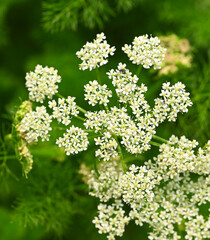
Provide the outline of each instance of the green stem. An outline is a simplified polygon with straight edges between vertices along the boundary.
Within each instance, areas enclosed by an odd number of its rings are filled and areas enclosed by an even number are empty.
[[[52,127],[55,129],[62,130],[66,130],[68,128],[60,127]]]
[[[96,159],[95,157],[94,160],[94,168],[96,173],[99,178],[100,174],[97,168]]]
[[[161,146],[161,144],[151,141],[150,140],[150,144],[154,146],[158,146],[157,147]]]
[[[96,68],[97,79],[99,84],[101,84],[101,82],[100,73],[98,68]]]
[[[156,135],[153,135],[152,138],[156,140],[158,140],[164,143],[168,143],[168,141],[167,140]]]
[[[95,131],[93,130],[86,130],[86,129],[83,131],[87,132],[91,132],[95,133]]]
[[[82,108],[77,105],[76,104],[77,109],[85,114],[88,112],[86,110]]]
[[[19,181],[19,178],[9,169],[7,165],[6,164],[6,169],[7,173],[13,177],[16,181]]]
[[[140,72],[142,68],[142,65],[139,65],[137,70],[136,73],[137,77],[139,77]]]
[[[74,116],[78,119],[84,121],[85,119],[79,116]]]
[[[60,98],[65,98],[65,97],[58,93],[55,94]]]
[[[108,113],[109,109],[107,105],[106,104],[105,108],[107,111]]]
[[[114,137],[117,142],[118,145],[117,146],[118,151],[120,154],[120,161],[123,168],[123,170],[126,174],[127,168],[127,167],[125,163],[124,158],[121,147],[120,148],[120,144],[116,135]]]
[[[82,112],[85,113],[87,113],[87,111],[79,106],[77,105],[76,104],[77,109]],[[61,94],[57,93],[56,94],[57,96],[61,98],[64,98]],[[81,119],[80,118],[80,120],[81,120]],[[84,119],[83,118],[83,120],[84,120]]]
[[[18,158],[14,155],[10,155],[1,157],[0,156],[0,160],[11,159],[16,159]]]
[[[136,157],[134,156],[128,157],[124,160],[127,162],[138,161],[142,161],[146,159],[141,155],[142,156],[137,156]]]

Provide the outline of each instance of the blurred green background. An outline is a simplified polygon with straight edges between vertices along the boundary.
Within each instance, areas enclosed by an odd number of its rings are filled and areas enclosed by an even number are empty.
[[[150,34],[160,36],[174,33],[180,37],[188,39],[191,45],[192,63],[191,68],[180,68],[178,72],[165,76],[159,76],[153,71],[142,70],[139,82],[144,82],[148,87],[147,100],[152,103],[154,98],[158,96],[162,82],[167,81],[173,82],[182,81],[190,93],[193,104],[188,113],[179,116],[177,123],[164,123],[158,129],[158,135],[167,138],[173,134],[180,136],[184,135],[190,139],[197,139],[202,147],[209,140],[210,99],[210,6],[210,0],[162,0],[158,1],[154,0],[101,0],[62,0],[58,1],[22,0],[0,0],[0,117],[1,139],[6,148],[8,154],[14,155],[13,145],[7,137],[11,130],[12,119],[21,101],[28,99],[28,93],[25,87],[25,76],[27,71],[33,71],[37,64],[55,67],[62,78],[58,91],[65,96],[75,96],[79,105],[86,109],[90,108],[83,98],[83,85],[96,78],[95,72],[81,71],[77,68],[80,61],[75,54],[87,41],[91,41],[97,33],[104,32],[110,45],[116,46],[117,50],[114,56],[110,59],[109,63],[101,68],[103,83],[110,85],[105,74],[110,68],[116,68],[118,62],[124,62],[135,72],[137,68],[129,63],[126,55],[120,50],[125,43],[131,43],[134,37],[146,34]],[[0,240],[26,240],[69,239],[79,240],[88,239],[106,239],[105,236],[100,236],[91,221],[96,213],[97,200],[88,195],[88,189],[83,183],[78,173],[80,162],[92,162],[94,148],[89,148],[89,153],[67,158],[65,161],[59,162],[58,158],[63,154],[49,143],[47,148],[44,143],[34,148],[34,166],[27,180],[22,176],[20,164],[16,158],[7,160],[8,167],[15,175],[19,179],[17,180],[0,165]],[[123,239],[147,239],[147,225],[140,228],[131,223],[126,229]],[[144,159],[149,159],[158,152],[156,148],[144,154]]]

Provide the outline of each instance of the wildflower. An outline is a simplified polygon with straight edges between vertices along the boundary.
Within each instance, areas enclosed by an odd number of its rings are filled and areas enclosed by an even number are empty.
[[[19,127],[18,125],[18,129],[23,135],[23,136],[28,143],[38,142],[38,137],[39,137],[43,140],[41,141],[49,140],[49,131],[53,130],[52,129],[50,126],[51,120],[52,122],[52,117],[47,113],[45,105],[40,107],[36,107],[36,111],[31,111],[27,113],[20,123]]]
[[[181,66],[186,68],[191,66],[192,58],[191,54],[190,56],[190,51],[191,49],[189,41],[186,39],[181,39],[177,36],[174,34],[167,36],[161,36],[160,39],[163,46],[167,48],[167,53],[166,53],[164,62],[162,68],[159,72],[158,75],[167,75],[170,73],[174,73],[178,71],[180,67]]]
[[[87,147],[89,143],[87,136],[88,135],[85,131],[80,128],[73,126],[71,126],[63,136],[63,137],[64,138],[60,137],[56,140],[56,145],[57,143],[59,147],[64,147],[66,154],[66,155],[75,154],[79,153],[79,152],[87,150]]]
[[[27,73],[26,76],[26,87],[28,88],[29,94],[29,98],[30,100],[42,103],[45,98],[46,97],[50,99],[52,98],[55,93],[57,93],[58,86],[55,84],[61,82],[61,77],[56,73],[59,72],[52,67],[42,67],[41,65],[37,65],[34,72]]]
[[[122,48],[123,51],[127,54],[129,58],[134,64],[141,65],[145,68],[150,68],[154,65],[154,69],[160,69],[165,56],[166,50],[166,49],[160,46],[160,40],[156,37],[150,37],[149,39],[147,34],[142,36],[136,37],[134,38],[133,45],[129,45],[125,44]]]
[[[108,101],[109,102],[108,98],[112,97],[112,93],[111,91],[107,89],[107,85],[101,85],[95,80],[90,82],[84,86],[85,90],[85,100],[88,100],[88,103],[93,106],[95,106],[97,103],[102,104],[105,106],[107,106]]]
[[[125,212],[122,208],[122,204],[119,200],[117,201],[111,205],[101,204],[98,205],[98,213],[99,213],[98,217],[94,218],[93,222],[99,230],[100,234],[104,233],[108,233],[108,237],[107,235],[108,240],[114,240],[116,235],[117,236],[122,236],[124,232],[125,228],[125,226],[129,221],[129,217],[125,216]]]
[[[112,162],[100,162],[100,163],[97,168],[98,168],[99,175],[98,177],[95,171],[96,170],[92,170],[88,177],[88,182],[90,191],[89,194],[96,197],[100,199],[101,202],[106,202],[110,200],[112,198],[116,199],[120,198],[121,194],[121,190],[120,192],[118,181],[119,183],[119,177],[123,174],[123,170],[121,166],[119,166],[116,160],[114,158]]]
[[[188,140],[184,135],[179,139],[172,135],[167,143],[160,146],[160,152],[161,152],[155,160],[156,164],[157,164],[157,168],[160,173],[165,179],[177,177],[181,174],[179,173],[191,172],[199,174],[209,174],[210,172],[209,168],[210,164],[210,156],[209,145],[208,143],[204,149],[199,148],[198,152],[196,155],[193,149],[198,145],[198,142],[194,140],[192,141]]]
[[[104,159],[102,160],[107,161],[109,160],[117,157],[118,155],[118,151],[117,153],[116,149],[118,145],[116,141],[111,135],[109,132],[104,132],[102,137],[94,138],[95,142],[95,144],[100,146],[100,147],[95,153],[96,157],[99,157],[99,159]]]
[[[58,98],[58,105],[55,100],[51,101],[49,101],[49,107],[53,109],[52,117],[58,120],[58,122],[62,122],[65,125],[69,125],[71,121],[71,115],[74,116],[78,116],[79,112],[76,107],[75,98],[73,97],[68,96],[66,99],[62,98]]]
[[[108,59],[109,55],[113,55],[115,50],[115,47],[110,47],[110,46],[105,39],[106,39],[106,37],[103,32],[102,34],[97,34],[96,39],[92,42],[88,42],[84,45],[82,49],[76,53],[77,57],[81,59],[83,61],[82,62],[79,66],[80,70],[84,70],[89,69],[91,72],[91,70],[99,67],[107,63],[108,62],[107,57]]]
[[[185,85],[180,82],[177,83],[171,86],[169,82],[163,84],[162,89],[160,95],[161,98],[156,98],[155,100],[155,104],[153,112],[157,122],[163,122],[167,117],[168,121],[175,121],[179,112],[186,112],[188,111],[188,107],[192,106],[192,103],[189,97],[189,93],[185,91]]]

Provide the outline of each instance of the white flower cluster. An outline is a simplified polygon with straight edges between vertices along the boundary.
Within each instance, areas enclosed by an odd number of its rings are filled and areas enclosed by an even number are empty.
[[[119,178],[123,173],[123,169],[117,163],[117,161],[113,161],[111,162],[101,162],[98,166],[98,168],[99,176],[96,175],[95,170],[92,170],[90,174],[88,176],[88,182],[90,190],[90,195],[98,198],[103,202],[108,202],[111,198],[118,199],[120,198],[121,194],[118,183],[119,182]]]
[[[122,168],[117,165],[120,164],[116,161],[105,163],[101,163],[98,168],[99,176],[96,175],[94,170],[90,173],[88,182],[90,190],[90,195],[97,197],[103,202],[106,202],[112,198],[116,199],[116,200],[122,197],[123,201],[127,204],[129,204],[134,207],[138,204],[139,205],[144,205],[148,202],[152,201],[154,197],[153,190],[156,185],[161,181],[162,177],[156,175],[155,171],[151,169],[147,169],[146,166],[140,166],[131,165],[128,172],[124,173]]]
[[[146,169],[146,167],[144,166],[139,167],[134,165],[130,165],[129,171],[125,174],[120,176],[118,184],[123,200],[126,204],[130,204],[131,208],[136,208],[136,206],[142,206],[146,204],[147,202],[151,202],[153,200],[154,196],[153,190],[156,185],[160,183],[161,177],[157,177],[155,172],[154,171],[150,169]]]
[[[170,121],[175,121],[179,112],[187,112],[189,107],[193,104],[192,103],[189,97],[189,93],[185,91],[185,85],[180,82],[179,82],[172,86],[171,87],[169,82],[165,83],[163,83],[162,89],[160,94],[161,98],[159,98],[155,99],[155,104],[153,112],[155,117],[156,118],[158,122],[163,122],[166,118]]]
[[[138,167],[134,165],[130,166],[130,171],[124,173],[121,167],[119,167],[117,161],[116,161],[106,163],[102,162],[99,167],[99,174],[98,178],[94,170],[90,173],[88,181],[90,189],[90,195],[94,196],[99,198],[101,202],[107,202],[114,197],[114,202],[120,202],[121,211],[117,213],[118,217],[114,215],[113,209],[114,211],[113,205],[103,204],[99,204],[98,208],[99,216],[94,218],[93,222],[99,230],[99,233],[108,233],[107,239],[115,239],[116,236],[122,236],[124,230],[124,226],[130,221],[131,217],[124,217],[124,212],[122,209],[123,203],[129,204],[130,206],[134,208],[138,205],[144,205],[148,202],[152,202],[154,195],[152,191],[156,184],[158,184],[153,170],[148,170],[144,167]],[[107,210],[105,215],[104,208]]]
[[[75,154],[79,153],[79,152],[87,150],[87,147],[89,143],[87,136],[88,135],[85,131],[80,128],[73,126],[71,126],[63,136],[63,137],[64,138],[60,137],[56,140],[56,145],[57,143],[59,147],[64,147],[66,154],[66,155]]]
[[[57,90],[58,88],[57,83],[61,82],[61,77],[56,73],[59,72],[52,67],[42,67],[41,65],[37,65],[34,72],[27,73],[26,76],[26,87],[28,88],[29,94],[29,98],[30,100],[43,103],[43,100],[47,97],[51,99],[54,94],[58,92]]]
[[[187,239],[198,239],[202,240],[203,237],[208,239],[210,236],[210,228],[209,221],[203,221],[198,224],[194,229],[187,226],[195,226],[196,219],[203,219],[203,216],[199,214],[199,209],[196,204],[206,203],[210,201],[209,192],[210,178],[208,177],[206,178],[200,177],[196,183],[192,181],[188,173],[181,176],[177,177],[161,186],[154,189],[154,200],[145,207],[133,209],[129,214],[130,218],[134,217],[136,224],[141,226],[145,222],[151,226],[152,230],[149,234],[149,240],[158,240],[179,239],[181,238],[176,231],[176,225],[182,232],[185,228]],[[194,195],[199,196],[197,199],[193,198]],[[201,188],[203,192],[202,196],[200,192]],[[206,199],[203,202],[202,198]]]
[[[162,65],[162,61],[163,61],[165,57],[166,49],[160,46],[160,40],[156,37],[150,37],[149,39],[147,34],[142,36],[136,37],[134,38],[133,45],[129,45],[125,44],[122,50],[127,54],[129,58],[134,64],[141,65],[145,68],[150,68],[154,65],[154,69],[160,69]]]
[[[107,85],[104,84],[103,86],[99,84],[95,79],[94,81],[90,81],[89,83],[84,86],[85,90],[85,100],[88,100],[88,103],[93,106],[94,106],[99,103],[100,104],[102,104],[106,106],[109,101],[108,97],[109,98],[112,97],[112,93],[111,91],[107,89]]]
[[[196,173],[201,175],[203,174],[207,175],[210,174],[210,151],[209,142],[204,149],[199,148],[197,156],[194,152],[194,148],[199,144],[195,140],[191,141],[184,136],[180,138],[173,136],[171,136],[167,144],[162,144],[159,149],[161,153],[154,159],[157,165],[158,170],[165,180],[168,180],[169,178],[174,179],[172,178],[177,177],[182,173],[187,172],[191,172]]]
[[[85,115],[86,119],[84,124],[87,129],[95,130],[96,133],[106,131],[110,132],[114,135],[122,138],[121,144],[123,144],[128,152],[133,153],[131,154],[140,153],[151,148],[149,143],[154,133],[148,123],[135,123],[128,114],[125,108],[120,109],[116,107],[112,107],[109,111],[106,112],[103,110],[96,112],[89,112]]]
[[[138,78],[136,75],[132,76],[132,73],[127,69],[126,68],[126,64],[119,63],[117,69],[118,70],[111,69],[107,74],[110,80],[111,79],[112,79],[112,83],[118,96],[119,100],[119,102],[124,103],[130,102],[128,101],[132,99],[132,98],[136,89],[139,87],[135,84],[138,82]]]
[[[37,142],[39,136],[43,141],[49,139],[50,124],[53,117],[65,125],[70,125],[72,115],[78,117],[78,109],[85,114],[84,126],[87,130],[72,126],[60,137],[56,141],[59,147],[63,147],[67,155],[76,154],[87,149],[89,143],[87,131],[98,135],[94,138],[95,144],[98,148],[95,153],[97,158],[104,160],[90,172],[85,167],[81,173],[86,174],[85,178],[89,185],[91,195],[99,198],[101,202],[98,207],[98,216],[93,220],[100,233],[107,233],[109,240],[113,240],[117,236],[122,236],[126,225],[130,220],[134,220],[136,224],[142,226],[145,222],[153,229],[149,234],[149,240],[181,239],[176,230],[185,227],[187,240],[210,238],[210,224],[208,219],[200,213],[199,206],[210,202],[210,141],[203,149],[199,148],[196,155],[194,149],[199,144],[195,141],[191,141],[184,137],[178,138],[172,135],[167,143],[160,145],[160,153],[157,157],[145,162],[143,166],[131,165],[127,172],[126,162],[122,157],[121,144],[129,153],[138,154],[150,149],[152,136],[155,140],[156,127],[165,120],[175,121],[179,112],[186,112],[192,104],[183,84],[179,82],[170,87],[170,83],[164,83],[159,98],[155,98],[155,104],[152,109],[145,98],[147,87],[143,84],[138,84],[138,77],[134,75],[126,68],[126,64],[119,63],[116,70],[112,69],[107,73],[108,77],[112,82],[119,100],[118,106],[106,107],[112,94],[105,84],[101,85],[95,80],[85,85],[85,99],[93,106],[100,104],[104,105],[107,110],[91,111],[87,112],[76,105],[74,97],[58,98],[58,103],[54,100],[49,102],[49,106],[52,110],[52,117],[48,114],[44,106],[37,107],[35,111],[29,110],[18,126],[18,130],[28,143]],[[166,50],[160,46],[159,38],[145,36],[135,37],[132,46],[124,45],[123,50],[132,62],[145,68],[153,67],[158,70],[161,66]],[[26,77],[26,85],[30,92],[30,99],[41,102],[47,97],[51,98],[57,91],[57,83],[62,80],[55,69],[37,65],[35,72],[28,73]],[[88,43],[76,54],[83,61],[80,65],[80,69],[95,69],[107,63],[109,55],[113,55],[115,48],[108,45],[102,32],[92,43]],[[27,154],[27,149],[20,148],[22,155]],[[123,208],[125,204],[129,212],[127,217]],[[191,174],[196,175],[192,181]]]
[[[116,150],[118,145],[116,141],[109,132],[104,132],[102,137],[94,138],[95,142],[95,144],[100,146],[100,147],[95,153],[96,157],[100,158],[98,159],[104,159],[102,160],[107,161],[109,160],[117,157],[118,156],[118,152]]]
[[[149,234],[149,240],[159,240],[180,239],[181,237],[177,232],[177,226],[182,232],[184,228],[186,232],[186,239],[197,239],[201,240],[210,238],[210,224],[209,219],[199,213],[199,206],[210,202],[210,177],[205,167],[203,172],[197,163],[192,150],[198,143],[195,141],[190,141],[183,137],[179,139],[173,135],[167,144],[163,144],[160,148],[161,153],[158,157],[153,159],[154,163],[147,161],[145,165],[140,167],[133,164],[125,174],[121,168],[119,159],[116,159],[111,162],[101,162],[98,167],[98,175],[93,169],[88,176],[88,182],[90,190],[90,195],[94,196],[100,199],[106,209],[111,208],[107,203],[119,201],[124,205],[128,205],[130,209],[128,221],[135,220],[136,224],[141,226],[145,223],[149,224],[152,230]],[[100,233],[108,233],[108,239],[114,239],[118,235],[109,228],[112,224],[112,218],[107,219],[107,214],[103,215],[104,211],[99,209],[99,217],[94,218],[94,222]],[[204,148],[198,150],[197,157],[207,161],[208,171],[210,166],[209,159],[209,142]],[[206,174],[207,176],[199,176],[192,181],[190,173]],[[167,172],[173,172],[174,165],[176,170],[177,174],[167,176]],[[161,165],[159,162],[163,162],[168,158],[169,162]],[[193,169],[192,164],[187,165],[192,161],[195,164]],[[119,227],[123,232],[125,228]],[[116,226],[121,223],[116,221]],[[199,171],[195,170],[198,165]],[[179,168],[179,164],[184,166]]]
[[[189,93],[186,92],[184,84],[178,83],[172,86],[168,83],[164,84],[159,98],[155,99],[155,105],[153,110],[145,99],[144,95],[148,88],[143,84],[140,86],[137,85],[138,79],[136,75],[132,76],[131,72],[127,69],[125,64],[119,63],[117,70],[111,70],[107,73],[109,78],[111,78],[120,102],[125,103],[132,109],[133,117],[129,116],[126,108],[122,107],[122,108],[113,107],[108,111],[89,112],[85,115],[86,119],[84,124],[87,129],[93,130],[97,133],[101,131],[109,131],[113,134],[122,139],[121,144],[123,144],[128,152],[134,154],[138,154],[150,149],[150,142],[153,136],[156,132],[155,130],[158,125],[165,120],[174,121],[177,117],[178,112],[186,112],[188,107],[192,105],[192,104],[189,98]]]
[[[53,130],[52,129],[50,126],[51,120],[52,122],[52,117],[47,113],[45,105],[40,107],[36,107],[36,111],[31,111],[27,113],[20,123],[19,128],[18,128],[20,132],[24,134],[23,136],[28,143],[30,143],[37,142],[39,137],[43,140],[41,141],[49,140],[49,131]]]
[[[209,239],[210,237],[210,218],[207,219],[209,220],[205,220],[203,216],[199,215],[191,221],[188,221],[186,224],[186,228],[187,236],[186,234],[185,239],[193,240],[194,239],[198,240]]]
[[[92,42],[88,42],[84,45],[82,49],[76,53],[77,57],[81,59],[82,61],[81,65],[80,63],[79,66],[80,70],[84,70],[89,69],[91,72],[91,70],[99,67],[107,63],[108,62],[107,57],[108,59],[109,55],[113,55],[115,50],[115,47],[110,47],[110,46],[105,39],[106,39],[106,37],[103,32],[102,34],[97,34],[96,39]]]
[[[71,121],[71,115],[76,116],[78,116],[79,112],[76,107],[75,98],[73,97],[68,96],[65,100],[65,98],[58,98],[58,105],[57,102],[55,100],[49,101],[49,108],[52,108],[53,110],[52,117],[56,119],[57,119],[58,122],[62,122],[62,124],[67,125],[69,125]]]
[[[123,205],[120,200],[116,201],[112,205],[100,204],[98,207],[99,216],[94,218],[93,222],[98,229],[100,234],[104,233],[108,233],[108,237],[107,235],[108,240],[114,240],[116,235],[117,236],[122,236],[124,232],[125,228],[125,226],[129,221],[129,217],[125,216],[125,212],[122,207]]]

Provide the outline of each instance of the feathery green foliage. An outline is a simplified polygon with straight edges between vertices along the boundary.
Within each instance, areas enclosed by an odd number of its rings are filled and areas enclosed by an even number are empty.
[[[43,17],[42,19],[45,29],[52,32],[57,31],[61,31],[65,29],[71,29],[76,30],[80,24],[81,24],[88,28],[92,29],[96,27],[102,28],[104,26],[104,22],[108,21],[111,17],[116,16],[116,13],[120,11],[127,11],[138,4],[142,0],[113,0],[115,1],[106,0],[100,1],[102,0],[61,0],[57,1],[53,0],[44,0],[42,5],[43,11]]]

